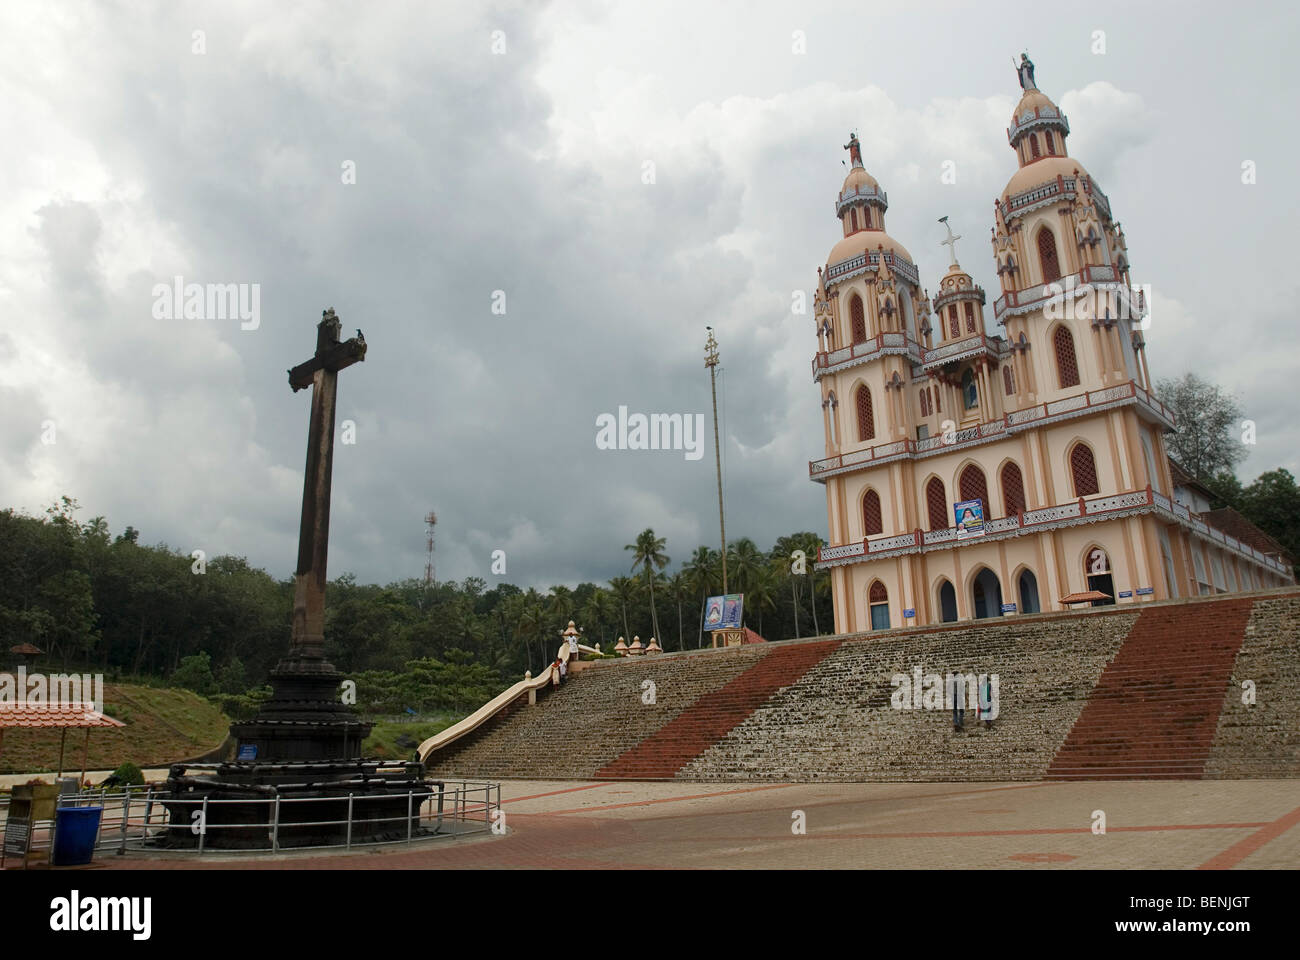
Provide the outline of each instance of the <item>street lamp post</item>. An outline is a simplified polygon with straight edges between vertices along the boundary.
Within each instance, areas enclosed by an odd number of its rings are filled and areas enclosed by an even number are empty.
[[[718,426],[716,386],[716,369],[719,362],[718,346],[711,326],[705,327],[709,332],[705,348],[706,352],[705,365],[709,368],[711,383],[715,445],[715,460],[717,475],[721,545],[722,579],[722,593],[726,596],[728,585],[725,527],[723,501],[723,492],[720,459],[720,440]]]

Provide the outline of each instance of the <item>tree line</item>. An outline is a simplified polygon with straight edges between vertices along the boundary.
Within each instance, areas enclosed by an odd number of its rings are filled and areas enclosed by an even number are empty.
[[[12,646],[27,642],[45,651],[37,666],[95,670],[112,679],[164,678],[206,694],[241,694],[260,687],[288,646],[293,592],[291,579],[277,579],[234,555],[208,558],[200,575],[191,557],[165,545],[145,546],[133,525],[114,537],[104,517],[77,521],[78,502],[65,496],[38,518],[9,509],[0,511],[0,657]],[[418,577],[383,585],[359,583],[351,573],[332,580],[327,591],[326,656],[349,676],[413,674],[447,679],[428,707],[464,710],[491,683],[517,680],[526,669],[536,673],[552,660],[569,619],[581,626],[586,643],[611,652],[618,638],[655,638],[667,650],[691,649],[709,642],[703,627],[704,600],[723,588],[720,551],[702,546],[672,565],[664,539],[645,529],[627,548],[628,566],[607,582],[554,586],[545,591],[477,578],[428,584]],[[820,537],[807,531],[782,537],[766,552],[746,537],[727,545],[728,590],[745,594],[745,623],[772,640],[812,635],[832,628],[828,573],[813,570]],[[801,549],[808,560],[798,567],[791,558]]]

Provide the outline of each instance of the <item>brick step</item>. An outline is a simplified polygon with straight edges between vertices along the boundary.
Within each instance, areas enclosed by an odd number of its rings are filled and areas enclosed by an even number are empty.
[[[1239,599],[1216,602],[1200,612],[1193,627],[1186,626],[1187,608],[1154,608],[1140,612],[1119,650],[1104,669],[1082,711],[1049,766],[1047,776],[1084,769],[1111,776],[1121,769],[1129,775],[1159,772],[1161,762],[1177,763],[1188,776],[1199,776],[1210,755],[1217,723],[1253,602]],[[1171,669],[1169,661],[1176,649],[1183,662]],[[1187,664],[1188,657],[1200,662]]]
[[[777,691],[791,685],[840,646],[840,641],[835,640],[778,648],[718,691],[707,693],[662,728],[656,737],[626,751],[597,772],[597,776],[618,776],[631,769],[642,770],[669,777],[724,736]],[[720,710],[718,704],[746,702],[748,710]],[[666,752],[655,745],[659,738],[673,747]]]

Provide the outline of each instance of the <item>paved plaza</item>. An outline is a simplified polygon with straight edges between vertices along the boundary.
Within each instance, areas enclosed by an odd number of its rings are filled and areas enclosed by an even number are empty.
[[[604,781],[506,781],[501,787],[508,834],[384,848],[342,855],[299,855],[160,860],[147,854],[101,855],[89,869],[183,868],[408,869],[494,868],[661,869],[721,868],[870,869],[1144,869],[1300,868],[1300,780],[1236,781],[826,784],[740,784]],[[1105,813],[1105,833],[1093,833],[1098,810]]]

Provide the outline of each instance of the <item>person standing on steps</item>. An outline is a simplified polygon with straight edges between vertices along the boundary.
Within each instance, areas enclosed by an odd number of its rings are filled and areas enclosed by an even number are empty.
[[[991,729],[993,720],[993,699],[991,679],[985,674],[979,687],[979,698],[977,714],[978,719],[982,720],[986,729]]]
[[[954,732],[962,732],[964,724],[964,711],[963,707],[964,691],[961,674],[949,674],[947,680],[947,692],[953,707],[953,724]]]

